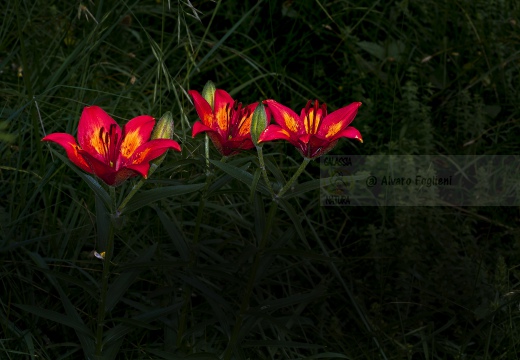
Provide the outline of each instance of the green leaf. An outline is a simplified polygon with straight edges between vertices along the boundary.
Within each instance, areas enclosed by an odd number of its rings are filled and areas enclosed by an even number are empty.
[[[276,340],[257,340],[253,341],[245,341],[240,345],[243,347],[274,347],[287,348],[291,347],[296,348],[315,349],[319,349],[324,347],[323,345],[311,344],[307,343],[290,341]]]
[[[256,310],[260,310],[264,309],[270,312],[277,310],[281,308],[308,303],[309,303],[325,295],[325,287],[318,285],[313,291],[306,293],[293,295],[285,298],[279,299],[269,300],[261,303]]]
[[[253,177],[253,181],[250,188],[250,198],[249,198],[251,203],[253,202],[256,191],[257,186],[260,178],[261,172],[261,171],[258,167],[255,172]]]
[[[12,304],[15,306],[26,312],[28,312],[40,317],[53,321],[72,328],[86,335],[91,335],[89,328],[84,324],[68,316],[54,311],[43,309],[41,307],[29,305],[19,304]]]
[[[257,195],[254,199],[254,205],[253,209],[254,213],[255,229],[255,233],[258,243],[260,242],[263,237],[263,232],[266,231],[266,220],[265,205],[262,197]]]
[[[288,248],[277,248],[275,249],[269,249],[264,252],[267,254],[293,256],[307,259],[312,260],[320,261],[328,263],[333,261],[337,261],[341,260],[337,258],[336,259],[323,255],[315,253],[311,251],[298,249]]]
[[[371,42],[363,41],[361,41],[357,43],[359,47],[366,51],[380,60],[384,60],[385,58],[385,50],[381,45]]]
[[[330,352],[325,352],[327,353],[322,353],[313,355],[305,358],[306,359],[328,359],[332,358],[337,359],[353,359],[343,354]]]
[[[287,201],[282,198],[278,200],[280,201],[281,206],[284,210],[289,216],[298,234],[302,240],[306,243],[307,243],[306,235],[301,224],[301,216],[298,215],[295,211],[291,204]]]
[[[52,274],[43,258],[38,253],[32,252],[28,252],[28,254],[38,267],[45,270],[44,273],[49,281],[57,290],[60,296],[60,299],[67,315],[68,320],[64,320],[59,316],[55,318],[57,319],[65,321],[75,329],[85,354],[94,354],[95,350],[94,334],[86,326],[68,297],[61,287],[59,283]],[[40,312],[44,309],[38,308]],[[63,316],[62,314],[56,313],[57,314]],[[36,315],[40,314],[39,311]]]
[[[320,188],[320,187],[323,183],[323,179],[315,179],[317,180],[313,180],[300,184],[296,185],[292,190],[287,192],[283,197],[286,199],[302,195],[309,192]]]
[[[195,289],[199,290],[206,299],[211,307],[215,316],[219,319],[220,325],[224,334],[230,336],[230,318],[229,314],[233,313],[233,310],[228,302],[220,295],[209,287],[209,281],[205,280],[204,282],[200,280],[192,274],[189,276],[185,274],[179,273],[177,275],[181,280]],[[225,310],[229,313],[227,314],[223,311]],[[214,284],[213,287],[218,288]]]
[[[107,292],[106,298],[107,298],[105,307],[107,312],[111,311],[119,301],[126,291],[132,284],[135,280],[139,274],[144,268],[138,266],[131,270],[121,273],[118,277],[110,286]],[[133,264],[136,264],[149,261],[155,252],[158,244],[153,244],[140,256],[136,260]]]
[[[260,0],[231,27],[226,33],[218,42],[214,44],[208,52],[194,68],[189,75],[190,78],[195,72],[195,71],[199,72],[201,65],[205,63],[209,59],[210,59],[214,52],[220,49],[221,46],[228,37],[231,36],[240,25],[250,14],[254,12],[259,5],[264,1]]]
[[[170,220],[166,214],[161,210],[157,207],[154,207],[162,224],[180,255],[181,259],[185,261],[189,261],[190,257],[190,252],[188,247],[187,242],[182,233],[179,229],[175,221]]]
[[[55,150],[50,150],[77,174],[79,175],[102,201],[107,209],[111,209],[112,206],[109,194],[107,192],[100,184],[99,182],[95,180],[92,176],[86,174],[75,165],[71,162],[65,157]]]
[[[156,329],[157,327],[148,324],[149,322],[169,315],[177,311],[182,307],[182,303],[180,302],[164,308],[154,308],[131,318],[132,319],[122,319],[118,318],[113,320],[120,323],[106,332],[103,341],[105,346],[111,346],[133,330],[137,328]]]
[[[129,202],[127,206],[123,209],[122,214],[126,214],[151,204],[159,200],[167,197],[176,196],[182,195],[201,190],[205,186],[204,182],[200,184],[179,185],[157,188],[141,192],[135,195]]]
[[[218,161],[210,159],[210,162],[221,170],[247,185],[249,187],[251,187],[253,183],[253,179],[254,179],[253,175],[241,168],[236,167],[232,165]],[[257,188],[260,192],[266,195],[270,196],[268,189],[262,184],[258,182]]]

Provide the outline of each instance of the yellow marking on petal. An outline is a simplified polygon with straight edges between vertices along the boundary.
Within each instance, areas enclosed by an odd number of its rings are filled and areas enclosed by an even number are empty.
[[[105,148],[104,143],[101,137],[96,135],[90,136],[89,139],[90,145],[100,154],[105,154]]]
[[[298,131],[298,124],[293,117],[292,117],[286,112],[282,112],[282,115],[284,119],[286,127],[292,132],[295,133],[299,132]]]
[[[324,136],[327,138],[332,137],[338,133],[341,129],[343,124],[341,123],[337,123],[329,127],[327,134]]]
[[[285,135],[290,137],[290,136],[289,132],[284,129],[282,129],[279,131]]]
[[[246,117],[242,117],[242,119],[241,119],[238,127],[239,129],[238,135],[241,136],[246,135],[249,133],[250,133],[251,124],[253,113],[251,113],[250,116]]]
[[[316,134],[318,131],[319,126],[321,123],[323,115],[323,111],[320,109],[319,109],[316,115],[316,119],[314,125],[313,134]]]
[[[121,150],[120,148],[121,155],[125,158],[130,158],[137,148],[142,144],[141,137],[138,130],[137,129],[135,130],[130,132],[126,134],[121,145]]]
[[[135,157],[132,163],[135,165],[140,164],[142,163],[147,155],[152,149],[148,147],[149,148],[146,148]]]
[[[305,115],[304,122],[305,131],[307,134],[310,133],[310,120],[311,110]]]
[[[224,106],[222,106],[216,111],[215,116],[217,120],[218,128],[223,131],[227,131],[228,129],[228,116],[229,116],[228,112]]]

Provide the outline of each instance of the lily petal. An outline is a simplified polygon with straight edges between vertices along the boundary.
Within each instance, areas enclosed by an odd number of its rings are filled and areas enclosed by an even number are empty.
[[[342,137],[344,137],[356,139],[360,141],[361,142],[363,142],[361,134],[356,128],[352,127],[348,127],[342,131],[334,136],[334,139],[338,139]]]
[[[132,157],[128,162],[122,163],[122,167],[130,168],[140,173],[143,177],[147,177],[148,169],[147,167],[145,172],[144,169],[141,165],[145,164],[149,164],[150,161],[164,154],[168,149],[172,149],[177,151],[181,151],[181,147],[176,141],[168,139],[155,139],[147,142],[140,146],[135,152]]]
[[[232,109],[234,105],[234,101],[230,95],[225,90],[217,89],[215,93],[215,98],[214,111],[217,128],[220,134],[223,135],[228,133],[230,118],[230,109]]]
[[[263,102],[268,106],[268,107],[271,112],[275,122],[290,133],[299,134],[302,132],[304,127],[300,118],[293,110],[279,103],[274,100],[267,100]]]
[[[357,114],[358,109],[362,103],[360,102],[354,102],[345,107],[339,109],[331,113],[323,119],[319,128],[317,135],[321,136],[325,138],[336,138],[336,134],[337,134],[348,126],[354,119]]]
[[[231,148],[231,149],[248,150],[254,148],[255,145],[253,143],[250,137],[242,136],[241,137],[237,137],[230,140],[224,143],[224,147]]]
[[[285,140],[290,141],[292,140],[291,135],[288,131],[280,126],[281,125],[272,124],[267,127],[262,133],[259,138],[259,143],[264,142],[276,140]]]
[[[200,133],[205,132],[215,132],[215,130],[203,124],[202,122],[198,121],[194,123],[192,130],[192,137],[194,137]]]
[[[72,135],[65,133],[54,133],[48,135],[41,140],[54,142],[58,144],[64,148],[68,157],[73,163],[84,171],[89,173],[93,173],[88,164],[85,160],[79,153],[81,149]]]
[[[126,124],[124,126],[124,138],[121,144],[120,152],[123,162],[131,158],[135,151],[143,144],[149,140],[155,124],[155,119],[148,115],[142,115],[132,119]]]
[[[243,114],[250,114],[247,116],[245,116],[240,119],[239,118],[239,123],[235,126],[237,126],[237,131],[235,136],[246,136],[250,137],[250,132],[251,124],[253,113],[256,108],[259,102],[255,102],[246,106],[243,110]]]
[[[193,90],[189,90],[188,92],[190,96],[192,96],[197,113],[203,124],[213,129],[215,121],[212,109],[210,105],[197,91]]]
[[[114,119],[108,115],[105,111],[97,106],[84,107],[78,126],[78,135],[77,133],[78,142],[82,149],[102,160],[105,154],[105,147],[101,137],[101,131],[107,132],[112,128],[118,139],[121,139],[122,133],[120,126],[116,123]]]

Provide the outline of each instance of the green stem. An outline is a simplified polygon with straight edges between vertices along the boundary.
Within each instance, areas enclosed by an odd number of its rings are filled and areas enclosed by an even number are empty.
[[[114,245],[114,227],[110,218],[108,236],[103,263],[103,267],[100,290],[100,298],[98,307],[96,337],[96,356],[100,358],[103,348],[103,335],[105,323],[106,309],[106,298],[108,287],[108,282],[110,274],[110,268]],[[109,189],[112,202],[110,212],[112,212],[115,208],[116,196],[114,187],[110,187]]]
[[[131,190],[119,206],[116,211],[115,216],[118,217],[121,215],[128,203],[131,199],[143,185],[145,183],[145,179],[141,178],[132,188]]]
[[[300,166],[297,171],[293,176],[285,185],[279,192],[276,196],[278,198],[282,197],[291,187],[295,180],[299,177],[311,160],[311,159],[305,157],[304,160]]]
[[[208,177],[210,173],[210,164],[209,159],[210,161],[209,152],[209,138],[206,132],[205,137],[205,153],[206,169],[206,173]]]
[[[167,153],[166,153],[151,162],[147,177],[147,179],[142,178],[133,186],[131,190],[119,206],[115,214],[116,217],[120,216],[131,199],[144,184],[148,178],[153,174],[163,161]]]
[[[196,261],[197,255],[196,251],[197,249],[196,245],[197,245],[199,241],[200,229],[206,203],[206,198],[207,192],[214,176],[210,171],[209,154],[209,139],[206,135],[206,141],[205,145],[206,153],[206,178],[205,185],[201,192],[201,197],[199,204],[195,223],[195,227],[193,237],[193,243],[196,247],[190,251],[190,267],[194,265]],[[182,343],[182,339],[186,330],[189,311],[192,288],[189,284],[185,284],[183,297],[184,301],[183,309],[180,316],[177,337],[177,347],[181,347]],[[221,162],[226,163],[227,157],[223,155]]]
[[[260,167],[264,180],[269,191],[274,199],[275,195],[268,177],[267,174],[264,160],[263,155],[263,151],[262,146],[256,146]]]
[[[255,283],[261,258],[265,250],[275,215],[277,211],[278,205],[277,201],[273,201],[270,207],[266,224],[258,249],[256,253],[246,290],[242,299],[239,313],[237,317],[229,343],[224,355],[224,360],[229,360],[231,357],[238,341],[238,337],[243,323],[245,313],[249,307],[251,297]]]

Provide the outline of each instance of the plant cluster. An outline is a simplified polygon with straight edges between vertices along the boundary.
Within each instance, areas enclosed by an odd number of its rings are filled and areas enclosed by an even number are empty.
[[[407,207],[321,206],[324,155],[516,155],[520,144],[519,2],[511,0],[339,1],[317,0],[204,1],[44,1],[8,0],[0,5],[0,358],[12,359],[359,359],[518,358],[518,300],[520,235],[518,206],[472,207],[451,204]],[[483,167],[474,174],[484,185],[492,175]],[[474,192],[482,199],[489,195],[485,187]],[[367,164],[366,172],[379,168],[375,164]]]

